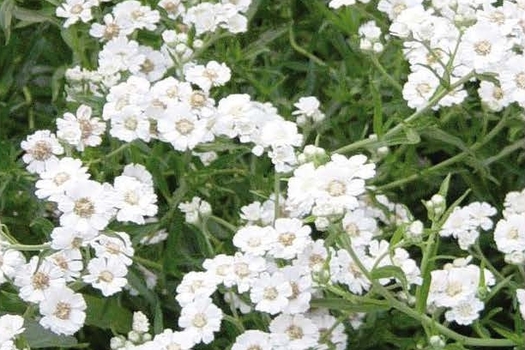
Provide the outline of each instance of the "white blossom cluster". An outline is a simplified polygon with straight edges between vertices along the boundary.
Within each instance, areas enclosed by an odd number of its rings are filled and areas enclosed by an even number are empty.
[[[231,349],[273,349],[346,348],[346,337],[343,326],[325,309],[311,309],[310,300],[323,296],[325,284],[341,285],[353,294],[362,294],[370,288],[371,282],[345,249],[336,245],[328,246],[324,239],[312,239],[312,228],[302,221],[322,203],[334,201],[339,204],[326,211],[331,220],[329,225],[348,237],[361,262],[368,271],[386,266],[397,266],[404,272],[409,284],[421,284],[420,270],[403,247],[390,252],[388,242],[373,239],[381,232],[375,220],[382,216],[364,201],[365,180],[375,176],[374,164],[368,163],[365,156],[346,157],[334,154],[329,160],[321,148],[312,153],[310,148],[309,155],[315,153],[320,156],[315,162],[309,161],[298,167],[288,181],[287,196],[273,197],[262,203],[257,201],[241,208],[241,217],[246,223],[233,235],[233,245],[239,250],[232,255],[220,254],[203,262],[204,271],[194,271],[186,274],[176,289],[176,299],[182,308],[178,321],[179,331],[168,329],[151,340],[135,345],[132,349],[176,348],[189,349],[200,343],[208,344],[214,340],[225,314],[214,302],[213,295],[218,291],[231,306],[242,314],[255,311],[272,315],[268,332],[248,329],[237,338]],[[180,207],[185,214],[188,223],[195,224],[201,215],[210,215],[211,207],[200,198],[194,197],[191,202],[183,203]],[[359,314],[350,322],[357,327],[363,316]],[[394,281],[394,277],[379,279],[384,286]],[[121,340],[114,348],[131,348]],[[323,336],[326,330],[332,331]]]
[[[523,54],[523,48],[525,44],[525,3],[520,0],[505,0],[499,4],[495,1],[452,0],[424,2],[420,0],[380,0],[376,8],[387,15],[391,21],[390,33],[404,41],[404,54],[410,65],[411,72],[403,89],[403,96],[409,107],[416,109],[424,109],[440,87],[455,83],[470,73],[475,73],[475,79],[480,80],[478,94],[484,104],[493,111],[499,111],[514,102],[525,108],[525,58]],[[370,21],[360,27],[361,45],[363,49],[377,51],[374,46],[379,42],[380,30]],[[467,96],[464,85],[460,83],[454,90],[447,93],[433,108],[448,106],[461,103]],[[356,2],[335,0],[330,2],[331,7],[337,8],[343,5],[352,5]]]
[[[143,165],[131,164],[125,166],[121,175],[115,178],[113,184],[98,182],[90,179],[90,175],[80,159],[69,157],[58,158],[69,144],[81,152],[85,146],[93,146],[100,141],[99,135],[105,128],[105,124],[96,118],[91,118],[91,108],[82,104],[77,111],[77,116],[67,112],[62,120],[57,118],[58,138],[48,130],[40,130],[29,136],[21,145],[26,152],[23,158],[29,171],[37,174],[39,178],[36,184],[36,196],[56,204],[59,225],[52,230],[48,244],[52,253],[45,256],[33,256],[27,263],[23,254],[9,248],[9,243],[4,243],[8,248],[0,252],[3,263],[0,282],[11,281],[19,290],[20,298],[30,303],[38,304],[41,316],[40,324],[58,334],[73,334],[84,325],[86,304],[81,294],[73,291],[69,286],[73,283],[82,281],[101,291],[104,296],[115,294],[128,285],[127,274],[134,252],[129,235],[124,232],[117,232],[107,229],[112,220],[144,224],[146,218],[154,216],[157,212],[157,197],[154,191],[152,176]],[[94,253],[86,256],[86,249]]]
[[[511,192],[507,194],[504,203],[503,217],[496,225],[494,232],[494,238],[498,250],[505,254],[505,261],[510,264],[522,265],[525,261],[525,188],[521,191]]]
[[[453,212],[450,214],[440,230],[440,235],[443,237],[447,237],[451,236],[457,240],[461,249],[466,250],[475,243],[479,236],[479,230],[481,229],[487,231],[493,228],[493,223],[490,217],[495,215],[497,211],[495,208],[484,202],[473,202],[467,206],[454,208]]]
[[[427,301],[427,305],[431,310],[437,308],[447,308],[445,315],[446,320],[450,322],[453,321],[461,325],[469,325],[475,320],[479,318],[479,312],[484,309],[484,303],[478,298],[478,290],[483,289],[488,290],[488,287],[495,284],[495,278],[489,270],[485,269],[480,269],[477,265],[469,264],[470,258],[464,259],[457,259],[451,264],[446,264],[442,270],[435,270],[431,272],[431,280],[430,289]],[[484,285],[480,282],[484,280]]]

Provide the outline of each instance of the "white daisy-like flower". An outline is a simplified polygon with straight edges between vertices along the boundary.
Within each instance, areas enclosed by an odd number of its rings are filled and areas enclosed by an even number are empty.
[[[52,288],[46,291],[46,296],[44,300],[40,302],[39,307],[40,312],[43,317],[39,321],[42,326],[57,334],[71,335],[78,331],[84,324],[86,315],[85,312],[87,306],[85,301],[81,294],[75,293],[70,289],[66,287]]]
[[[277,258],[290,259],[296,258],[297,254],[301,253],[304,249],[311,241],[310,232],[311,234],[311,228],[303,224],[301,220],[294,218],[280,218],[275,221],[274,227],[276,234],[276,238],[269,252],[270,255]]]
[[[504,253],[511,253],[515,251],[525,251],[525,214],[518,215],[516,214],[511,214],[497,223],[494,233],[494,238],[498,250]]]
[[[6,282],[8,278],[13,279],[20,267],[26,263],[26,260],[23,254],[17,250],[9,249],[6,250],[0,249],[0,285]]]
[[[330,261],[330,268],[331,280],[335,283],[339,282],[347,285],[351,292],[357,294],[361,294],[370,288],[371,283],[369,279],[365,276],[363,272],[345,249],[340,249],[332,257]],[[373,260],[361,250],[356,250],[359,259],[366,269],[371,269],[373,265]]]
[[[160,14],[157,10],[153,10],[148,6],[143,6],[140,1],[132,0],[129,0],[118,3],[113,9],[113,13],[118,22],[122,25],[123,28],[130,29],[146,29],[153,32],[156,28],[156,24],[160,21]]]
[[[92,18],[91,7],[98,5],[98,0],[67,0],[58,7],[57,6],[56,13],[57,17],[67,18],[63,25],[65,29],[79,21],[79,20],[85,23],[89,22]]]
[[[49,163],[58,161],[56,155],[60,155],[64,153],[64,150],[58,141],[55,135],[48,130],[39,130],[26,138],[26,140],[21,142],[21,148],[26,152],[21,159],[27,164],[27,171],[34,173],[41,173],[45,171],[49,165]]]
[[[319,330],[320,336],[320,343],[325,345],[328,348],[333,348],[336,350],[345,350],[347,347],[347,343],[348,337],[344,325],[326,311],[318,310],[315,312],[311,312],[307,314],[308,318],[312,320]],[[352,328],[357,329],[357,326]]]
[[[274,340],[275,348],[280,350],[289,349],[308,349],[316,346],[320,336],[318,327],[314,323],[313,321],[307,318],[303,314],[291,315],[281,314],[271,321],[269,328],[271,332],[271,336]]]
[[[108,41],[121,35],[127,35],[131,34],[132,30],[125,31],[115,19],[112,14],[106,14],[103,18],[104,24],[97,23],[93,23],[89,31],[89,33],[92,37],[101,39],[99,41]]]
[[[128,271],[126,265],[116,258],[93,258],[89,263],[87,267],[89,274],[83,276],[84,282],[89,283],[95,288],[100,289],[104,296],[109,296],[121,291],[128,282],[125,277]]]
[[[258,278],[254,280],[250,293],[250,299],[255,304],[255,309],[260,311],[267,312],[273,315],[282,312],[288,304],[288,298],[292,296],[293,292],[292,287],[282,272],[277,271],[270,275],[269,273],[265,272],[261,273]]]
[[[152,186],[145,185],[135,178],[123,175],[115,178],[114,183],[114,192],[115,194],[114,205],[118,210],[116,215],[116,219],[121,222],[130,221],[139,224],[144,224],[145,222],[144,216],[154,216],[157,212],[157,206],[156,204],[157,198]]]
[[[472,296],[471,298],[465,299],[459,302],[449,310],[445,312],[445,317],[447,321],[451,322],[455,322],[460,325],[469,325],[475,320],[479,318],[479,312],[484,309],[484,304],[476,297]]]
[[[291,314],[303,313],[309,310],[310,306],[310,301],[312,297],[312,284],[313,284],[311,272],[304,271],[306,270],[298,266],[285,266],[279,270],[284,276],[292,289],[292,293],[288,298],[288,302],[283,311],[284,313]]]
[[[239,229],[233,238],[233,244],[245,253],[262,256],[270,249],[277,239],[277,232],[270,226],[262,227],[254,225],[250,225]]]
[[[182,103],[173,103],[168,106],[164,114],[158,121],[157,128],[159,132],[159,136],[161,140],[171,143],[174,148],[179,151],[184,151],[188,149],[192,149],[199,144],[213,140],[213,134],[208,130],[207,121],[197,117],[190,107]]]
[[[198,86],[205,91],[209,91],[212,86],[219,86],[223,85],[230,80],[231,72],[229,68],[223,63],[219,63],[215,61],[211,61],[204,65],[189,64],[184,67],[184,74],[186,81],[190,82]]]
[[[176,292],[176,299],[181,306],[183,307],[196,300],[209,297],[215,292],[219,283],[219,278],[210,272],[198,272],[192,271],[186,274],[185,274],[181,282],[177,287]]]
[[[81,160],[68,157],[64,157],[59,160],[48,163],[46,171],[40,173],[40,180],[37,181],[35,185],[37,189],[35,193],[38,198],[44,199],[49,197],[51,201],[55,201],[58,195],[63,195],[67,186],[72,182],[89,179],[90,175],[87,168],[82,166]]]
[[[132,264],[132,258],[134,254],[134,250],[132,243],[128,234],[124,232],[114,232],[114,236],[100,235],[90,244],[94,249],[97,257],[102,258],[115,259],[127,266]]]
[[[78,249],[68,249],[59,251],[51,255],[46,257],[46,259],[58,267],[62,271],[64,278],[67,282],[75,281],[80,275],[83,268],[82,255]]]
[[[260,350],[273,350],[272,344],[270,338],[270,334],[257,330],[248,330],[236,337],[235,343],[232,346],[231,350],[251,350],[255,349]]]
[[[209,344],[214,338],[214,332],[220,331],[220,326],[223,315],[221,310],[213,304],[211,298],[201,298],[203,299],[198,299],[182,308],[178,322],[179,326],[185,330],[195,343],[204,342],[202,343]]]
[[[48,288],[65,286],[65,282],[62,271],[57,266],[46,260],[39,260],[38,256],[33,256],[27,264],[20,266],[14,278],[14,285],[20,288],[19,293],[20,297],[25,301],[37,303],[45,299],[45,292]]]
[[[94,230],[102,230],[106,227],[113,216],[114,210],[112,202],[108,197],[112,191],[110,184],[101,184],[95,181],[89,180],[78,180],[80,181],[71,182],[66,186],[64,195],[56,196],[56,201],[58,204],[58,209],[63,213],[60,217],[60,222],[62,226],[74,229],[83,232]]]
[[[525,289],[517,289],[516,292],[516,297],[518,301],[519,309],[521,315],[524,320],[525,318]]]
[[[63,115],[63,118],[59,118],[56,120],[57,128],[57,137],[73,146],[75,146],[78,151],[83,151],[86,146],[97,146],[101,144],[102,140],[100,136],[103,134],[107,125],[98,118],[92,118],[92,107],[85,105],[80,105],[77,110],[75,115],[68,112]]]
[[[99,233],[97,230],[79,231],[73,228],[67,227],[55,227],[51,234],[51,248],[58,250],[65,250],[76,249],[87,246]]]

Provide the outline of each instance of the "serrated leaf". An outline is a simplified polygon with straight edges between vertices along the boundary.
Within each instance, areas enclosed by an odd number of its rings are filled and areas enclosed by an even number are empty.
[[[125,334],[131,329],[132,319],[132,315],[129,310],[119,305],[116,298],[102,298],[89,295],[83,295],[87,305],[86,316],[86,325],[90,325],[104,329],[111,329],[119,333]]]
[[[47,329],[43,328],[40,324],[33,320],[25,319],[24,324],[25,331],[24,331],[22,336],[27,342],[30,348],[45,348],[49,347],[60,348],[69,348],[73,346],[77,345],[77,340],[75,337],[71,336],[58,335],[54,333]]]

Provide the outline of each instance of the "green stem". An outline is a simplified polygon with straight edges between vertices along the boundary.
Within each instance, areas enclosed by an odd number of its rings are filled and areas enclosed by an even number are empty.
[[[385,288],[375,280],[370,278],[371,277],[369,272],[360,261],[357,255],[350,245],[347,250],[356,264],[363,273],[371,282],[374,289],[387,300],[392,307],[412,318],[419,321],[423,326],[427,326],[436,329],[442,334],[466,346],[493,347],[512,347],[518,345],[511,340],[506,339],[476,338],[464,336],[454,331],[453,331],[424,314],[411,308],[399,301]]]
[[[503,158],[517,150],[521,149],[525,149],[525,139],[522,139],[504,148],[498,154],[488,158],[484,161],[483,162],[483,166],[487,166],[500,159]]]
[[[327,67],[327,64],[322,60],[316,56],[306,50],[297,44],[294,34],[293,29],[293,21],[289,28],[289,41],[293,49],[299,53],[307,57],[315,63],[323,67]]]
[[[89,161],[88,164],[89,165],[95,164],[103,161],[125,150],[130,147],[131,143],[124,143],[116,149],[111,152],[100,158]]]
[[[50,244],[48,243],[44,243],[46,244],[35,245],[15,244],[8,244],[6,245],[7,249],[12,249],[20,251],[41,251],[50,248]]]
[[[132,259],[136,262],[147,267],[157,270],[161,271],[163,268],[164,267],[160,264],[144,258],[135,255]]]
[[[375,55],[371,55],[371,60],[374,65],[386,79],[398,92],[402,93],[403,89],[403,87],[389,74],[381,64]]]
[[[212,215],[208,217],[208,218],[214,221],[230,230],[230,231],[235,232],[237,231],[237,227],[235,226],[223,219],[214,215]]]

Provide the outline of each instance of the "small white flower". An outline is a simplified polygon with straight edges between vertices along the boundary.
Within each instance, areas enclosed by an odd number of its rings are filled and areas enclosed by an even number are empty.
[[[269,273],[265,272],[261,273],[259,277],[254,281],[250,293],[250,298],[252,302],[256,304],[255,309],[260,311],[267,312],[273,315],[282,312],[288,304],[288,298],[292,296],[293,292],[292,287],[285,277],[283,273],[277,271],[270,275]]]
[[[41,173],[45,171],[49,165],[49,163],[58,161],[56,155],[60,155],[64,153],[64,150],[54,135],[48,130],[39,130],[26,138],[26,140],[21,142],[21,148],[26,152],[21,159],[27,164],[27,171],[34,173]]]
[[[209,61],[206,66],[200,65],[188,65],[184,67],[184,75],[186,80],[198,86],[205,91],[209,91],[212,86],[221,86],[230,80],[231,72],[229,68],[223,63],[219,63],[215,61]]]
[[[186,274],[185,274],[181,282],[177,287],[176,292],[177,292],[176,299],[182,307],[183,307],[196,300],[206,298],[212,295],[216,290],[220,279],[211,272],[198,272],[192,271]]]
[[[89,273],[83,277],[84,281],[91,284],[95,288],[100,289],[104,296],[110,296],[122,290],[124,286],[126,286],[128,282],[125,277],[128,271],[126,265],[117,259],[113,258],[109,259],[105,258],[94,258],[89,263],[87,267]]]
[[[277,345],[276,349],[308,349],[316,346],[320,336],[318,327],[312,321],[301,314],[295,315],[289,315],[281,314],[271,321],[269,328],[272,336]]]
[[[235,342],[230,350],[251,350],[255,349],[260,350],[273,350],[273,348],[270,339],[270,334],[261,331],[255,330],[248,330],[236,337]]]
[[[56,10],[56,16],[66,18],[68,19],[63,23],[64,28],[67,28],[80,20],[85,23],[92,19],[91,7],[98,5],[98,1],[94,0],[67,0],[59,6]]]
[[[50,197],[51,202],[55,200],[57,195],[63,195],[67,186],[72,182],[89,179],[90,175],[87,171],[87,167],[83,167],[81,160],[68,157],[64,157],[57,161],[49,162],[46,171],[40,173],[40,180],[37,181],[35,185],[37,189],[35,193],[38,198],[43,199]]]
[[[15,275],[14,284],[20,288],[19,295],[23,300],[37,303],[45,299],[45,291],[52,287],[60,287],[65,286],[65,280],[62,272],[57,266],[46,260],[39,261],[38,256],[33,256],[27,264],[20,266],[20,268]]]
[[[213,304],[211,298],[202,298],[187,305],[181,310],[181,314],[178,321],[179,326],[185,330],[196,344],[202,342],[208,345],[214,338],[214,332],[220,331],[220,326],[223,315],[221,310]]]
[[[149,322],[145,314],[140,311],[138,311],[133,313],[132,330],[138,333],[147,333],[149,330]]]
[[[46,291],[46,296],[44,300],[39,303],[39,310],[43,317],[40,319],[40,323],[43,327],[48,329],[57,334],[71,335],[78,331],[84,324],[86,315],[85,312],[87,306],[84,299],[81,294],[75,293],[70,289],[65,286],[60,288],[52,288]]]
[[[132,264],[132,258],[134,254],[134,250],[132,243],[128,234],[124,232],[114,232],[114,236],[100,235],[90,244],[94,249],[97,257],[104,257],[110,259],[115,259],[127,266]]]
[[[275,221],[275,226],[276,238],[269,252],[269,254],[276,258],[291,259],[295,258],[297,254],[301,253],[304,249],[311,241],[310,233],[312,229],[308,226],[304,226],[301,220],[293,218],[292,219],[286,218],[280,218]]]

